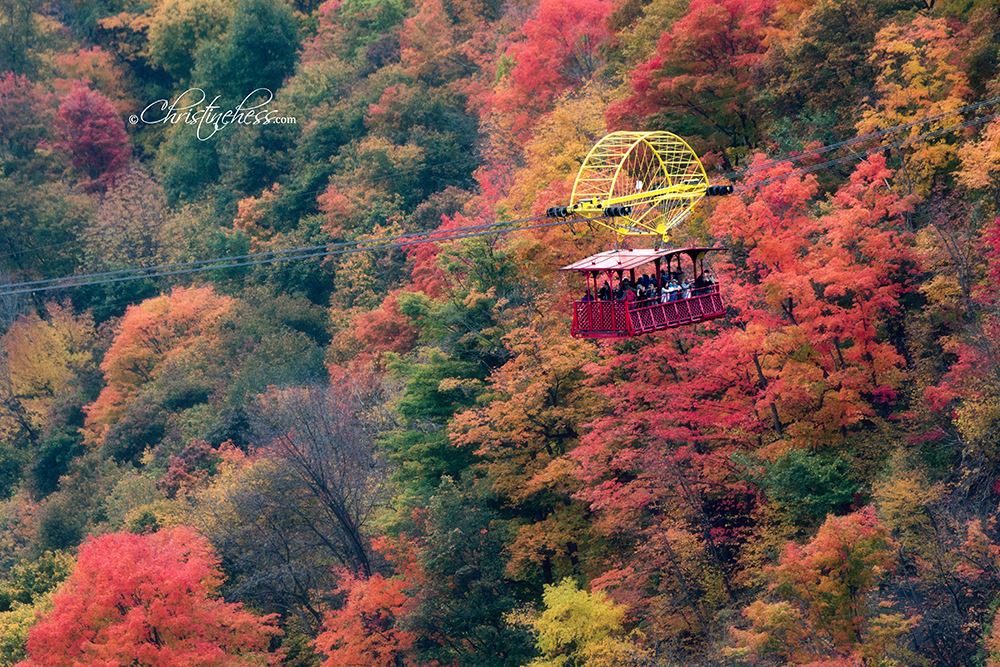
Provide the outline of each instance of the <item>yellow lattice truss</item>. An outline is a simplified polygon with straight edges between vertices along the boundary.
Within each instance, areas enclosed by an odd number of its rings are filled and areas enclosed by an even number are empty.
[[[582,164],[576,179],[568,212],[590,218],[622,235],[657,235],[666,240],[667,232],[685,219],[699,200],[705,195],[709,185],[707,174],[696,153],[681,137],[665,131],[635,132],[622,131],[608,134],[593,147]],[[610,209],[618,215],[604,217]]]

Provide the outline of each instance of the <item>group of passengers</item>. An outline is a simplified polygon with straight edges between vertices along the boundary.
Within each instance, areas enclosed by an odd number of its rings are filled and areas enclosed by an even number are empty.
[[[691,298],[692,289],[697,290],[713,285],[715,281],[709,272],[701,272],[692,284],[685,277],[682,271],[671,272],[661,271],[659,286],[655,277],[644,273],[634,286],[629,277],[623,277],[615,290],[606,279],[597,293],[597,301],[650,301],[665,303]],[[582,301],[595,301],[594,296],[589,288],[584,295]]]

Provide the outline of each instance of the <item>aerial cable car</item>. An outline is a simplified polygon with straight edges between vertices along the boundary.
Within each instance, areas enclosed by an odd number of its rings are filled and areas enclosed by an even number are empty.
[[[681,137],[665,131],[619,132],[606,135],[588,153],[577,175],[569,205],[548,208],[547,215],[554,218],[581,217],[610,229],[616,236],[616,248],[583,259],[560,269],[585,274],[588,296],[573,303],[572,336],[588,338],[617,338],[630,337],[724,317],[725,310],[717,281],[706,270],[705,257],[720,248],[706,247],[664,248],[670,230],[685,220],[702,197],[730,194],[732,185],[710,185],[704,168],[696,153]],[[655,248],[635,249],[618,248],[617,239],[632,236],[656,236]],[[638,269],[653,270],[653,278],[636,279]],[[684,269],[690,260],[690,281]]]

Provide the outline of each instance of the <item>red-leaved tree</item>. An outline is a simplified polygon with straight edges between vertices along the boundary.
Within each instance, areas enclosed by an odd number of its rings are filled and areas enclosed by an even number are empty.
[[[90,539],[81,546],[75,571],[56,594],[52,609],[30,630],[24,667],[51,665],[121,665],[138,664],[162,666],[269,664],[274,656],[268,650],[271,639],[279,634],[274,617],[258,617],[237,604],[225,602],[218,594],[223,578],[216,555],[207,540],[190,528],[179,526],[144,535],[116,533]]]
[[[733,469],[732,454],[749,449],[768,459],[794,448],[817,448],[845,443],[851,434],[875,429],[882,413],[896,406],[904,378],[904,359],[889,336],[916,263],[903,216],[913,203],[886,185],[893,175],[880,155],[861,163],[846,184],[818,204],[819,184],[784,164],[762,169],[746,182],[750,194],[720,203],[711,221],[712,231],[732,249],[727,263],[719,267],[731,312],[726,323],[686,329],[606,355],[589,369],[596,386],[613,410],[595,422],[570,456],[578,461],[576,473],[584,485],[578,494],[596,514],[595,528],[635,548],[596,582],[656,622],[658,631],[701,632],[712,612],[701,600],[721,600],[731,595],[739,573],[739,554],[752,526],[754,495]]]
[[[718,148],[754,146],[757,110],[752,106],[755,93],[754,75],[764,61],[769,33],[773,31],[772,18],[775,4],[773,0],[692,0],[687,14],[661,36],[654,56],[636,67],[631,74],[632,96],[610,106],[607,114],[610,125],[626,127],[651,116],[669,114],[676,119],[675,127],[684,127],[693,120],[690,131],[707,136]]]
[[[498,110],[514,114],[513,123],[515,132],[526,131],[539,114],[549,110],[554,99],[569,88],[583,85],[594,73],[601,62],[600,51],[611,36],[608,23],[613,4],[607,0],[541,0],[535,15],[525,22],[520,32],[523,38],[508,48],[506,55],[514,64],[510,72],[506,88],[497,93],[495,102]]]
[[[123,169],[129,161],[131,150],[123,122],[111,101],[99,92],[92,90],[81,81],[70,91],[59,106],[58,114],[63,147],[70,155],[73,166],[88,179],[87,186],[96,190],[105,187],[114,175]]]

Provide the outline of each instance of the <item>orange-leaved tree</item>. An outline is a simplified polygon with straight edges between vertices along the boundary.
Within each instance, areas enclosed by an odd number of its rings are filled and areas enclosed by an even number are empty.
[[[622,556],[601,580],[618,600],[627,601],[659,631],[668,616],[682,632],[701,632],[715,605],[734,594],[744,574],[743,548],[754,527],[753,510],[759,500],[732,463],[733,453],[750,450],[765,458],[775,458],[793,448],[829,447],[876,427],[883,411],[894,406],[904,378],[904,361],[887,332],[909,282],[913,260],[902,214],[910,204],[885,185],[891,174],[881,157],[864,162],[840,190],[816,206],[818,183],[781,165],[755,175],[753,195],[721,204],[709,224],[732,251],[720,270],[731,312],[727,323],[686,329],[612,349],[590,368],[593,383],[612,411],[594,421],[572,453],[582,488],[577,493],[595,513],[593,527],[615,541]]]
[[[342,568],[338,590],[346,598],[343,607],[325,614],[322,631],[315,640],[316,648],[325,656],[324,667],[398,667],[412,663],[405,659],[417,639],[415,633],[399,627],[399,621],[412,609],[416,602],[406,591],[407,584],[405,579],[374,574],[369,577],[357,576]]]
[[[779,658],[795,664],[821,660],[841,660],[848,664],[878,664],[878,660],[897,657],[900,651],[894,640],[910,628],[913,620],[902,614],[881,611],[873,595],[881,580],[896,566],[896,551],[887,529],[879,520],[872,506],[845,516],[830,516],[812,539],[805,545],[788,542],[778,565],[773,568],[770,590],[778,599],[774,601],[758,600],[747,607],[744,614],[751,623],[749,630],[734,629],[733,634],[737,647],[729,653],[758,659]]]
[[[713,231],[734,248],[729,295],[736,312],[734,319],[754,361],[751,371],[758,384],[756,410],[771,417],[771,426],[783,443],[816,445],[829,442],[849,429],[862,426],[876,414],[873,405],[893,402],[903,379],[904,359],[889,337],[892,317],[899,313],[901,296],[909,289],[916,260],[903,215],[912,208],[913,198],[898,195],[889,184],[894,174],[880,155],[862,162],[843,186],[816,209],[812,205],[818,186],[811,177],[794,175],[785,165],[765,169],[751,177],[751,185],[760,184],[745,198],[732,199],[719,206],[713,221]]]
[[[107,384],[97,399],[87,407],[86,435],[89,442],[101,442],[107,430],[127,408],[144,385],[156,377],[164,363],[188,353],[192,347],[207,345],[214,325],[229,311],[234,302],[230,297],[219,295],[210,287],[176,287],[171,292],[129,307],[119,325],[116,337],[107,352],[101,366]]]
[[[577,445],[583,425],[597,416],[598,398],[585,383],[584,366],[591,360],[592,345],[564,337],[553,337],[531,326],[513,330],[503,339],[513,357],[489,377],[488,394],[479,407],[456,415],[450,426],[452,444],[472,449],[480,459],[478,467],[484,472],[494,491],[519,515],[517,535],[512,544],[508,572],[520,575],[537,569],[545,583],[553,583],[564,576],[578,574],[591,540],[583,506],[571,498],[579,483],[572,473],[574,464],[567,454]]]

